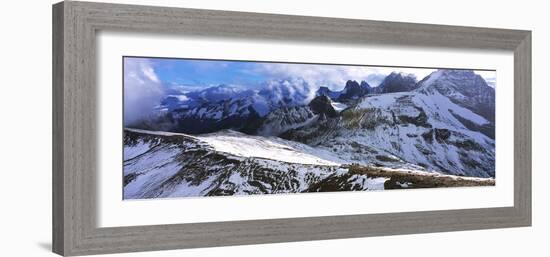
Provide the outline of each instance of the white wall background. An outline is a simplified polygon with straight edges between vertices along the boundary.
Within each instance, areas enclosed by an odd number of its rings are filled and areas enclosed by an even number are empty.
[[[450,1],[408,0],[350,1],[288,0],[266,1],[240,0],[179,0],[138,0],[112,1],[116,2],[165,5],[198,8],[366,19],[523,29],[533,30],[533,227],[523,228],[397,236],[231,247],[123,254],[118,256],[285,256],[340,256],[344,255],[371,256],[518,256],[548,256],[548,249],[545,244],[550,236],[550,202],[547,198],[550,194],[550,176],[546,165],[549,141],[547,131],[550,88],[547,81],[548,60],[550,56],[550,28],[547,24],[548,8],[544,1],[483,1],[461,0]],[[0,190],[1,196],[0,223],[0,256],[55,256],[50,252],[51,242],[51,6],[54,1],[10,1],[3,4],[0,13],[1,38],[0,73]]]

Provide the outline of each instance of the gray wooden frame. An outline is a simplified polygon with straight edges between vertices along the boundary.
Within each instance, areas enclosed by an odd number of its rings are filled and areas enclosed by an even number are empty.
[[[389,22],[219,11],[64,1],[53,6],[53,251],[62,255],[77,255],[252,244],[435,232],[527,226],[531,226],[531,31],[526,31]],[[350,44],[375,44],[501,50],[514,51],[514,179],[514,207],[509,207],[417,212],[260,220],[104,228],[97,227],[96,222],[96,73],[96,33],[101,30],[164,33],[205,36],[251,38],[263,40],[277,40],[311,42],[344,42]]]

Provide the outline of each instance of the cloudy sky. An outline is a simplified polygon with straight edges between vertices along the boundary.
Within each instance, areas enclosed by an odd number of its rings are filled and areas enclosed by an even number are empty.
[[[415,74],[419,81],[436,69],[389,67],[330,65],[253,62],[177,59],[151,58],[143,58],[125,57],[125,64],[134,68],[144,69],[143,72],[153,74],[156,79],[167,87],[180,85],[201,88],[223,84],[227,84],[246,87],[256,87],[267,80],[300,77],[315,87],[326,86],[334,90],[339,90],[343,88],[347,80],[367,81],[372,86],[378,86],[385,76],[395,71]],[[476,71],[490,84],[494,84],[496,77],[496,71]],[[140,71],[134,71],[125,67],[128,72],[140,73]]]

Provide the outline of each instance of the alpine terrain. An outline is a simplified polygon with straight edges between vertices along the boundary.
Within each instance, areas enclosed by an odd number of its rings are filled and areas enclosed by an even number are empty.
[[[419,81],[415,75],[397,72],[390,73],[375,87],[364,81],[349,80],[337,91],[325,86],[314,86],[302,79],[271,80],[254,89],[224,85],[214,86],[202,90],[167,94],[150,115],[136,123],[127,125],[124,131],[124,199],[133,199],[175,197],[347,191],[467,186],[487,186],[495,184],[495,89],[487,84],[481,76],[470,70],[437,70]]]

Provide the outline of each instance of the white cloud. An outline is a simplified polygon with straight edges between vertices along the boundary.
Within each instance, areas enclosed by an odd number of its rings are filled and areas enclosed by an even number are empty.
[[[160,83],[160,82],[154,71],[154,70],[149,64],[145,63],[141,63],[140,65],[141,71],[146,78],[155,83]]]
[[[399,68],[397,67],[379,67],[357,66],[320,65],[300,64],[287,64],[263,63],[258,65],[255,71],[263,74],[269,77],[273,78],[290,77],[288,78],[298,77],[303,79],[311,85],[315,87],[325,86],[333,90],[342,90],[347,80],[366,81],[372,86],[378,86],[384,78],[392,72],[401,72],[414,74],[419,81],[436,69]]]
[[[154,107],[159,104],[164,92],[163,87],[155,72],[153,67],[149,60],[141,58],[124,58],[124,124],[129,125],[136,122],[150,114]]]

